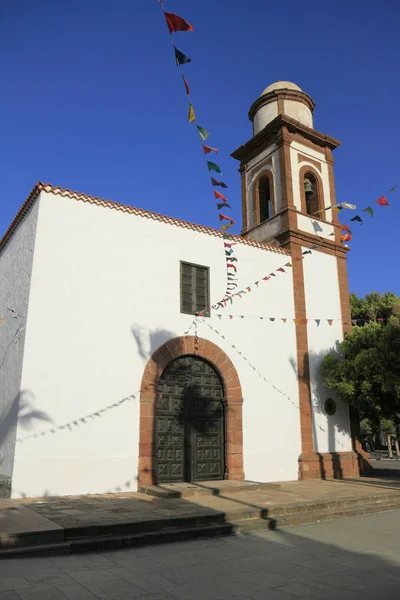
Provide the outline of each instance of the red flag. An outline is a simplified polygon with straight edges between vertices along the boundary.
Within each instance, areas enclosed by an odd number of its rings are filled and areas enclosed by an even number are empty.
[[[261,279],[265,280],[269,280],[270,278],[270,276],[266,276]]]
[[[193,27],[185,20],[179,16],[172,13],[164,12],[164,13],[169,31],[172,35],[172,32],[185,31],[194,31]]]
[[[345,224],[344,224],[342,225],[341,226],[341,230],[345,231],[351,235],[352,233],[352,232],[349,227]]]
[[[182,75],[183,81],[185,86],[186,94],[189,95],[190,95],[190,89],[186,78]]]
[[[390,205],[387,200],[385,196],[382,196],[376,201],[379,205],[384,206],[390,206]]]
[[[348,234],[343,234],[341,237],[342,241],[350,241],[352,239],[352,235]]]
[[[224,195],[219,192],[215,190],[214,189],[214,194],[216,199],[220,199],[224,201],[225,202],[229,201],[228,200]]]
[[[208,146],[204,144],[202,144],[203,148],[204,154],[207,154],[213,151],[217,153],[218,153],[218,149]]]
[[[329,325],[331,326],[333,322],[333,319],[329,319],[327,320]]]
[[[227,264],[227,268],[231,268],[234,269],[235,273],[237,270],[237,269],[235,265],[231,264]]]
[[[284,273],[285,271],[283,267],[279,268],[278,267],[277,271],[282,272]]]
[[[225,220],[223,219],[227,220],[233,224],[234,222],[235,221],[231,218],[222,214],[221,212],[219,215],[220,221]]]

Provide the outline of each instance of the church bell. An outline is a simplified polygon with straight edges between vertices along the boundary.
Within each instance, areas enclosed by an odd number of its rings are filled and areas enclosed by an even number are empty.
[[[305,184],[305,193],[312,193],[313,191],[312,185],[310,181],[306,181]]]

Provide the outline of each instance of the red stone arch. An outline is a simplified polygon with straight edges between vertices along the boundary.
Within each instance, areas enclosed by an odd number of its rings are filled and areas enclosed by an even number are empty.
[[[140,485],[152,485],[156,484],[155,469],[155,410],[158,380],[166,366],[173,360],[184,355],[195,355],[208,361],[216,370],[220,376],[224,386],[225,422],[225,453],[226,479],[235,480],[244,480],[243,464],[242,391],[240,383],[235,367],[225,352],[212,342],[208,340],[191,336],[184,336],[171,339],[156,350],[147,362],[142,379],[140,398],[140,419],[138,480]]]

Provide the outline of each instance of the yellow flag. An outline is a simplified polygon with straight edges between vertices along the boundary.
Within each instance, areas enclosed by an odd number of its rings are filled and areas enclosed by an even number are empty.
[[[196,120],[195,113],[194,109],[192,104],[190,102],[189,110],[188,121],[190,122],[194,122]]]
[[[0,321],[0,323],[2,323],[6,320],[2,318],[1,318]]]

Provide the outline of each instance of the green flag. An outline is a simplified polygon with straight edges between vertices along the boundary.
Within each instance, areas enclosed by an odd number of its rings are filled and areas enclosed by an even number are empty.
[[[210,161],[205,161],[207,162],[208,170],[211,171],[215,171],[219,173],[221,173],[221,171],[220,167],[216,164]]]
[[[369,206],[362,211],[368,213],[372,218],[374,214],[373,210],[371,206]]]
[[[177,66],[191,62],[191,59],[184,54],[174,46],[175,55],[176,61]]]
[[[210,133],[204,128],[200,126],[197,126],[198,131],[201,138],[204,141],[209,137]]]

